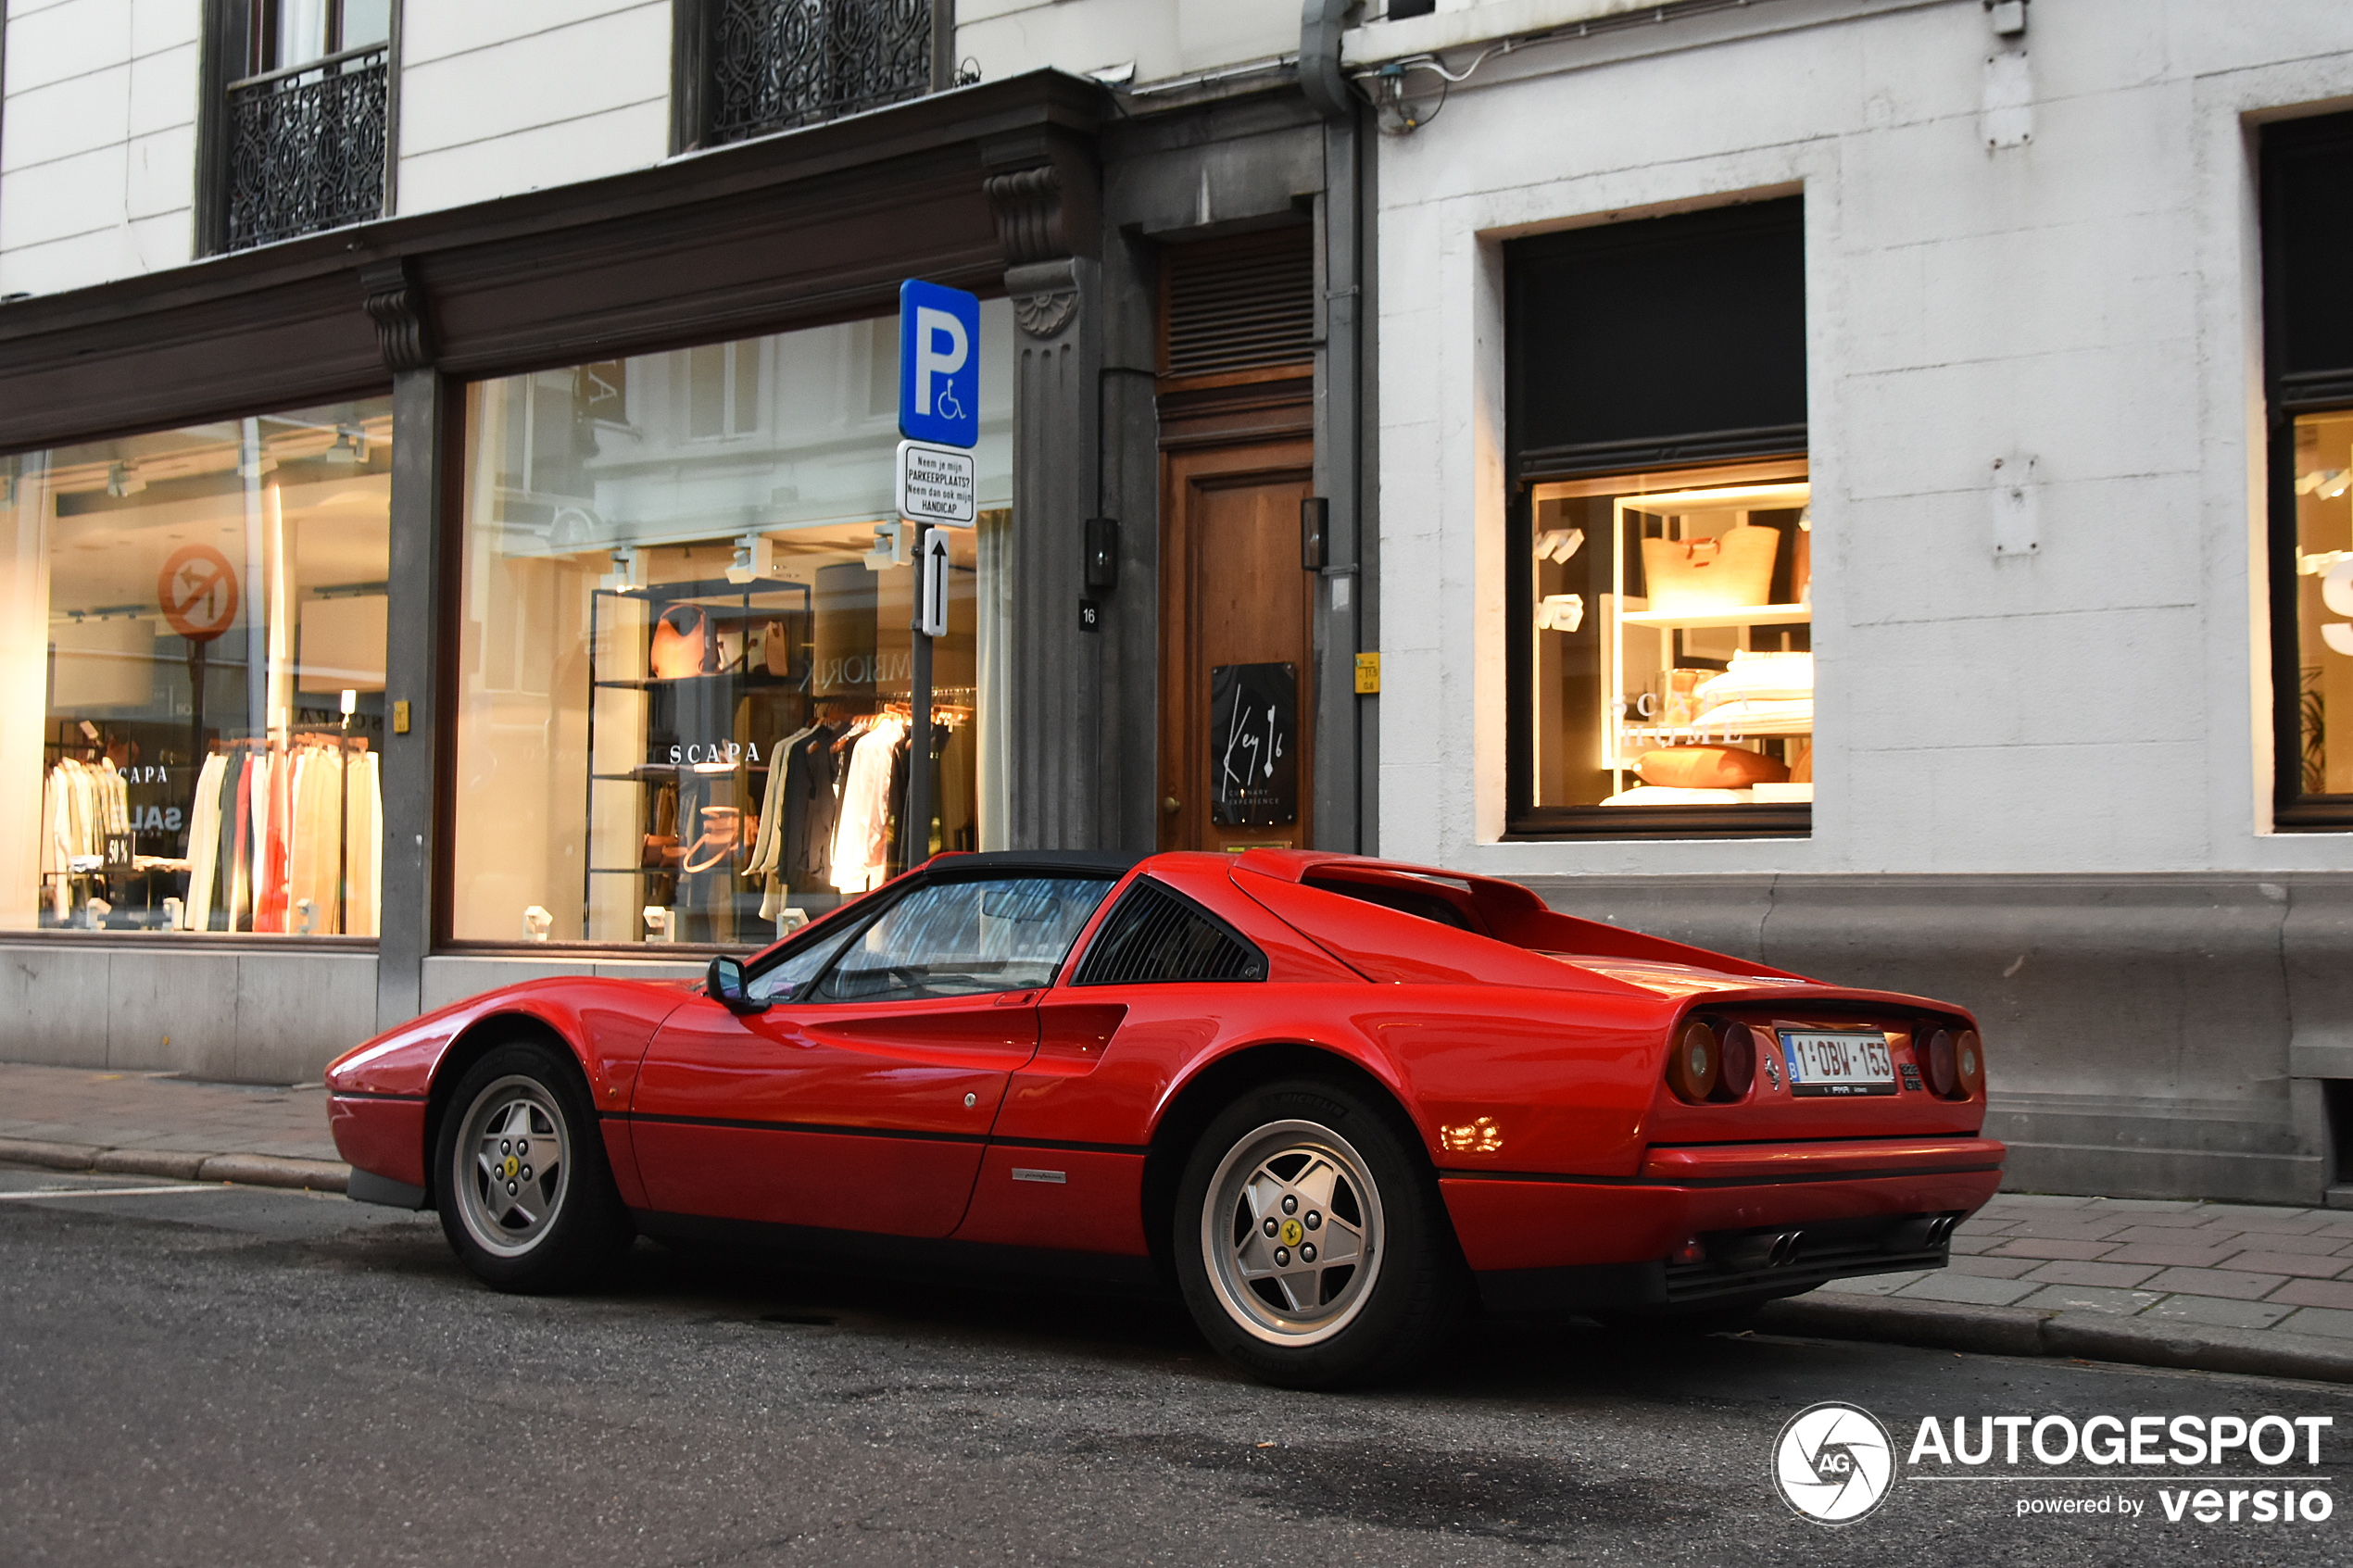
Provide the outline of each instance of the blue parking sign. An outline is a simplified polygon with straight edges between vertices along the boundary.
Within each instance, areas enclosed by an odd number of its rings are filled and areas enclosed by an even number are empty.
[[[899,428],[909,440],[963,448],[975,446],[978,433],[978,300],[971,293],[915,280],[902,282],[900,296]]]

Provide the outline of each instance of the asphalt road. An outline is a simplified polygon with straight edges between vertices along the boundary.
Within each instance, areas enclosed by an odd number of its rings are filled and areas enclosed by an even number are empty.
[[[0,1170],[0,1562],[27,1564],[821,1564],[1218,1563],[1258,1564],[1780,1563],[2335,1562],[2353,1555],[2353,1390],[2267,1380],[1749,1336],[1665,1343],[1572,1324],[1479,1323],[1413,1386],[1341,1397],[1290,1394],[1240,1381],[1166,1305],[826,1278],[641,1247],[610,1290],[565,1300],[505,1298],[479,1287],[453,1263],[434,1222],[318,1196],[233,1188],[132,1194],[157,1184]],[[2156,1495],[2184,1474],[1987,1465],[1970,1481],[1933,1483],[1906,1469],[1875,1513],[1840,1530],[1796,1517],[1772,1487],[1769,1453],[1791,1415],[1825,1399],[1861,1404],[1908,1447],[1922,1417],[2208,1413],[2333,1415],[2319,1464],[2281,1469],[2334,1496],[2325,1523],[2168,1523]],[[2144,1512],[2019,1516],[2021,1500],[2136,1497]],[[60,1185],[117,1195],[24,1198]]]

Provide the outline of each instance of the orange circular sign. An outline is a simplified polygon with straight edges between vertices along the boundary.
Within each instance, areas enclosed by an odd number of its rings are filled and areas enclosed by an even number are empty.
[[[191,641],[203,642],[219,637],[233,623],[241,602],[236,575],[231,561],[219,550],[208,545],[186,545],[172,553],[165,562],[157,579],[157,596],[164,617],[172,629]]]

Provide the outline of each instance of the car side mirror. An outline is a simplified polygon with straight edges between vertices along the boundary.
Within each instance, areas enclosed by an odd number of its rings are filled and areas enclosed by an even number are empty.
[[[756,1000],[749,997],[741,960],[722,954],[711,959],[707,974],[706,986],[707,994],[732,1013],[741,1016],[754,1015],[767,1010],[770,1004],[763,1000]]]

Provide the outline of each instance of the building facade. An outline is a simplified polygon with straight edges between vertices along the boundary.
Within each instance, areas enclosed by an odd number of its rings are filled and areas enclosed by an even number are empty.
[[[283,1082],[421,1009],[536,972],[693,973],[710,950],[761,943],[938,848],[1366,842],[1370,694],[1356,690],[1359,618],[1361,116],[1300,90],[1298,17],[1239,3],[951,6],[928,0],[574,0],[484,9],[430,0],[11,0],[0,115],[0,496],[9,630],[0,641],[0,919],[11,1058]],[[914,734],[912,538],[894,510],[899,285],[914,278],[978,294],[977,525],[951,534],[947,633],[931,647],[932,725]],[[1288,771],[1246,792],[1217,783],[1209,727],[1253,704],[1289,744]],[[1302,565],[1302,502],[1315,498],[1323,564]]]
[[[10,1057],[284,1080],[418,1009],[535,972],[686,973],[938,847],[1320,845],[1516,877],[1561,906],[1809,972],[1965,1001],[1993,1043],[1993,1121],[2027,1187],[2311,1203],[2353,1191],[2353,727],[2331,710],[2353,700],[2353,313],[2335,277],[2353,140],[2353,22],[2318,0],[2230,11],[2187,0],[7,0],[0,82],[0,514],[10,519],[0,651],[0,987]],[[891,513],[896,287],[916,277],[979,294],[979,523],[955,539],[933,734],[910,734],[912,565]],[[1245,712],[1277,725],[1288,766],[1243,788],[1215,741]]]
[[[2351,1195],[2353,847],[2332,706],[2349,673],[2343,470],[2353,324],[2334,262],[2353,79],[2353,17],[2322,4],[2234,7],[2113,0],[1762,0],[1743,6],[1500,0],[1403,8],[1345,33],[1342,69],[1378,109],[1382,644],[1390,714],[1379,761],[1384,852],[1528,881],[1558,905],[1814,972],[1962,1000],[1986,1023],[1995,1132],[2012,1145],[2010,1181],[2033,1189],[2316,1203]]]

